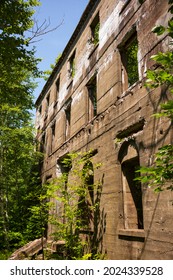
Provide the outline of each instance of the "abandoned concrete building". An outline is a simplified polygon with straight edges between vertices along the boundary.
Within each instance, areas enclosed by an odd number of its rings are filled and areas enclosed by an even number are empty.
[[[44,160],[42,166],[42,178],[43,182],[56,177],[61,168],[59,166],[62,158],[72,151],[95,151],[91,156],[91,162],[98,162],[102,164],[99,170],[94,170],[94,180],[100,180],[104,173],[103,185],[100,203],[101,212],[104,216],[104,227],[102,242],[102,248],[108,259],[173,259],[173,226],[172,222],[173,212],[173,195],[169,190],[156,194],[148,186],[133,187],[136,167],[152,165],[154,155],[158,148],[164,144],[171,142],[170,122],[151,117],[153,113],[157,111],[163,95],[163,89],[158,88],[150,92],[144,85],[147,69],[155,67],[154,62],[150,59],[151,55],[168,49],[169,39],[166,35],[158,36],[152,32],[153,27],[167,22],[169,16],[167,0],[90,0],[76,28],[36,102],[36,120],[37,136],[41,144],[41,149],[44,153]]]

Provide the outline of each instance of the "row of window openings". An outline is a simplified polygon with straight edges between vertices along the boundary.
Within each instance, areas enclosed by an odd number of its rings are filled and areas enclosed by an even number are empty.
[[[133,35],[124,45],[124,47],[121,52],[122,62],[125,69],[128,74],[128,85],[130,86],[135,82],[138,80],[138,76],[137,57],[138,47],[137,36]],[[99,35],[100,25],[99,12],[94,19],[90,26],[91,32],[91,37],[88,41],[95,46],[97,46],[99,42]],[[76,49],[71,56],[69,60],[69,74],[72,79],[75,75],[75,63]],[[59,91],[59,80],[58,82],[58,86],[56,85]],[[128,0],[127,5],[130,1]]]
[[[96,81],[96,77],[94,77],[91,82],[87,85],[89,101],[88,108],[88,120],[90,120],[96,116],[97,114],[97,90]],[[69,138],[70,134],[71,115],[71,101],[68,101],[69,105],[67,107],[67,104],[65,109],[66,125],[66,130],[65,135],[66,133],[66,139]],[[52,127],[52,135],[54,135],[55,131],[55,122]]]
[[[92,22],[90,26],[91,34],[91,38],[87,41],[91,44],[95,46],[97,46],[99,42],[99,36],[100,24],[99,13],[98,13]],[[69,76],[70,78],[74,78],[75,74],[75,65],[76,49],[71,56],[69,60]]]
[[[70,135],[71,119],[71,103],[65,110],[65,139],[66,141],[69,137],[70,139]],[[90,119],[91,119],[96,116],[97,112],[97,107],[96,96],[91,94],[93,93],[91,91],[90,95],[89,106],[88,114]],[[52,136],[52,142],[55,136],[55,124],[57,123],[53,122],[55,123],[51,126]]]
[[[123,87],[123,91],[127,90],[132,85],[139,80],[138,67],[138,61],[137,57],[138,49],[138,43],[136,34],[134,34],[124,45],[120,50],[121,59],[122,63],[122,73]],[[89,82],[87,86],[89,92],[89,96],[94,108],[93,116],[92,117],[96,115],[97,108],[96,91],[96,79],[92,79],[92,82]],[[60,77],[56,82],[56,92],[55,99],[57,102],[60,89]],[[50,101],[50,93],[49,93],[46,98],[46,107],[48,108]],[[71,70],[73,74],[74,68],[74,56],[71,62]],[[42,110],[42,106],[40,106],[39,109],[40,115]]]
[[[136,169],[139,168],[139,158],[137,157],[129,160],[121,164],[122,176],[123,199],[124,223],[124,229],[132,229],[130,230],[140,229],[140,230],[144,229],[143,216],[142,194],[141,185],[140,183],[136,183],[135,179],[136,175]],[[85,181],[84,187],[88,189],[89,197],[79,197],[79,206],[81,209],[81,218],[84,226],[89,226],[90,218],[94,214],[89,213],[87,205],[94,205],[94,171],[92,163],[89,161],[83,169],[84,173],[88,172],[89,175]],[[68,170],[61,165],[61,171],[66,173],[67,177],[66,186],[67,189],[68,175],[70,171],[70,167]],[[89,204],[87,200],[87,199],[89,199]]]
[[[100,27],[99,14],[97,14],[90,26],[91,30],[91,37],[90,42],[95,45],[97,45],[99,42],[99,31]],[[69,68],[68,73],[69,71],[69,76],[72,78],[74,78],[75,74],[75,61],[76,51],[74,51],[69,60]],[[60,89],[60,77],[59,77],[56,82],[56,87],[55,102],[56,100],[57,102]],[[48,108],[50,101],[50,94],[49,92],[46,98],[46,108]],[[42,110],[42,106],[40,106],[39,108],[39,112],[41,115]]]
[[[99,13],[97,13],[97,14],[92,22],[90,26],[91,34],[91,38],[89,39],[89,43],[94,44],[92,45],[97,46],[99,42],[99,38],[100,22]],[[75,74],[75,61],[76,51],[74,51],[69,60],[69,74],[71,78],[73,78]],[[136,49],[135,51],[136,45],[134,48],[134,42],[133,45],[131,49],[129,47],[127,58],[128,56],[130,61],[132,56],[133,56],[133,60],[135,55],[136,57]],[[133,82],[133,78],[132,80],[130,76],[129,83]],[[133,74],[137,75],[134,73],[134,69],[133,68]],[[58,82],[58,89],[59,87],[59,80]],[[130,1],[128,0],[127,3],[127,5]],[[134,64],[134,59],[133,62]],[[129,69],[128,65],[127,66]],[[127,64],[129,64],[128,62]]]
[[[122,51],[121,54],[123,65],[123,71],[127,73],[123,76],[127,78],[124,81],[124,86],[128,87],[134,84],[134,83],[138,81],[138,63],[134,64],[135,60],[137,61],[137,40],[136,36],[133,36],[128,42],[126,46],[125,51]],[[89,99],[88,100],[89,104],[88,105],[88,120],[90,120],[96,116],[97,114],[97,85],[96,76],[94,76],[87,85],[88,95]],[[66,108],[65,112],[66,120],[65,139],[68,139],[70,135],[71,114],[71,105]],[[48,94],[46,98],[47,105],[49,105],[50,99],[50,94]],[[56,84],[57,86],[57,91],[59,91],[60,80],[58,79]],[[52,134],[56,132],[53,131],[55,130],[54,125],[52,129]]]
[[[122,71],[125,73],[122,73],[123,78],[124,82],[124,90],[125,90],[136,82],[137,82],[139,78],[138,69],[138,60],[137,56],[138,52],[138,45],[137,36],[136,31],[124,45],[120,51],[121,58],[122,64]],[[70,68],[69,72],[71,77],[74,77],[75,73],[75,51],[69,60]],[[98,34],[99,34],[99,22],[96,24],[94,24],[93,33],[97,34],[97,35],[93,35],[92,37],[96,45],[99,39]],[[57,91],[59,91],[59,80],[58,83]]]

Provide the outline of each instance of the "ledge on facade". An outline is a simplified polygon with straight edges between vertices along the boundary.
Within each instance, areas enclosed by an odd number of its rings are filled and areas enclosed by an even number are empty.
[[[58,106],[57,105],[59,101],[60,100],[56,100],[54,103],[54,108]]]
[[[119,229],[118,231],[118,235],[121,236],[127,236],[132,237],[145,238],[145,231],[142,229]]]
[[[122,141],[125,137],[129,137],[133,135],[138,132],[143,130],[145,123],[145,118],[143,118],[141,117],[136,123],[136,121],[130,125],[126,127],[122,130],[118,131],[117,136],[116,134],[116,139],[121,139]]]
[[[89,53],[88,59],[90,59],[94,52],[95,52],[99,45],[99,43],[96,44],[98,45],[95,45],[93,49],[92,48],[90,55]]]
[[[132,0],[126,0],[126,1],[122,7],[119,13],[120,14],[124,13],[123,12],[126,8],[130,2]],[[139,5],[142,5],[145,1],[146,0],[138,0]]]
[[[80,231],[80,235],[81,234],[93,235],[94,233],[94,231],[90,229],[81,229]]]
[[[122,7],[122,8],[119,13],[120,14],[123,12],[128,5],[131,0],[127,0]]]
[[[73,83],[73,78],[69,78],[71,79],[69,85],[68,83],[67,90],[68,90],[72,87]]]
[[[123,98],[129,95],[133,95],[136,91],[136,87],[141,88],[143,87],[143,82],[144,84],[143,79],[140,79],[137,81],[129,87],[124,91],[123,92],[121,95],[121,98]]]

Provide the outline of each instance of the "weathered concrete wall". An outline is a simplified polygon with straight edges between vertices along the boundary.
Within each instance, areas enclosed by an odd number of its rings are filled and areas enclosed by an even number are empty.
[[[102,163],[100,171],[95,173],[96,180],[104,176],[104,181],[101,199],[101,208],[105,214],[106,229],[103,239],[103,251],[106,251],[108,259],[173,259],[173,243],[171,239],[173,232],[173,227],[170,222],[172,217],[172,193],[167,191],[157,195],[150,189],[143,186],[142,190],[144,229],[125,228],[124,201],[122,171],[119,159],[123,142],[116,143],[116,138],[124,138],[124,142],[133,141],[138,149],[140,165],[147,165],[152,163],[154,153],[160,145],[171,142],[170,125],[167,120],[154,119],[150,116],[159,108],[164,89],[157,89],[149,93],[143,85],[147,70],[154,63],[149,59],[151,55],[167,48],[167,38],[159,37],[152,33],[152,29],[155,25],[164,23],[169,16],[167,12],[168,8],[165,0],[154,1],[147,0],[140,4],[138,0],[124,1],[102,0],[100,1],[90,1],[87,9],[83,16],[83,21],[78,25],[76,35],[72,37],[66,49],[60,62],[56,67],[37,101],[38,108],[36,125],[38,130],[38,140],[42,137],[43,133],[46,133],[45,142],[45,158],[43,163],[42,172],[43,182],[48,178],[56,176],[56,167],[57,159],[71,151],[95,149],[98,151],[93,160]],[[138,42],[138,61],[139,81],[124,91],[124,83],[121,58],[119,47],[125,42],[135,24]],[[94,75],[96,75],[97,85],[97,115],[90,120],[88,113],[89,102],[87,84]],[[90,26],[98,11],[100,18],[99,45],[95,46],[91,43],[91,33]],[[71,103],[70,138],[65,137],[66,121],[65,113],[66,103],[71,96]],[[70,78],[69,69],[69,60],[75,50],[75,76]],[[56,81],[60,77],[60,87],[56,101]],[[52,139],[51,128],[55,120],[55,134]],[[42,105],[42,113],[39,112],[39,105]],[[46,99],[49,93],[49,106]]]

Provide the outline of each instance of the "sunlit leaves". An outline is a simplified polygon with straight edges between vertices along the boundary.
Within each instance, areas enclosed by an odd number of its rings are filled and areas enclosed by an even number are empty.
[[[1,71],[0,80],[0,218],[1,235],[0,242],[0,251],[5,249],[10,250],[33,238],[34,234],[29,236],[26,232],[27,221],[31,215],[28,208],[34,203],[38,203],[37,196],[38,191],[37,189],[38,179],[37,170],[33,170],[33,166],[36,168],[39,158],[39,154],[35,152],[34,128],[31,124],[32,118],[30,111],[33,107],[33,92],[35,85],[32,78],[38,77],[39,73],[37,67],[38,59],[35,58],[35,50],[28,47],[28,38],[25,36],[26,32],[33,24],[32,16],[34,12],[34,5],[38,5],[38,1],[12,0],[1,0],[0,5],[0,73]]]
[[[157,35],[162,35],[165,31],[165,27],[160,25],[161,26],[157,26],[152,29],[153,34],[154,33],[157,33]]]
[[[139,180],[149,186],[155,187],[154,188],[156,192],[166,189],[165,188],[169,189],[173,188],[173,145],[169,144],[171,145],[166,145],[159,149],[155,157],[154,166],[148,167],[141,167],[139,171],[141,175],[137,180]]]
[[[173,118],[173,102],[172,98],[173,90],[173,51],[168,51],[164,53],[160,52],[150,58],[156,62],[156,66],[154,70],[148,70],[147,75],[146,86],[149,88],[156,88],[163,85],[166,86],[167,92],[170,96],[164,103],[160,104],[160,111],[154,114],[155,117],[167,117],[169,122],[172,122]],[[141,167],[139,171],[140,175],[137,179],[150,187],[154,187],[155,192],[159,192],[165,189],[173,190],[173,144],[168,144],[170,145],[165,145],[159,149],[155,156],[155,158],[152,166],[146,167]],[[154,27],[153,32],[157,34],[158,36],[166,33],[173,38],[173,17],[168,22],[167,27],[161,26]],[[169,9],[170,12],[173,13],[173,0],[169,0],[168,3],[171,5]]]
[[[62,168],[62,176],[53,179],[45,184],[46,192],[45,196],[42,196],[42,200],[45,201],[45,206],[49,208],[49,223],[55,228],[52,237],[56,240],[61,240],[65,241],[65,249],[66,253],[64,256],[65,259],[79,259],[83,258],[84,250],[90,250],[89,254],[92,259],[94,256],[92,252],[98,252],[99,248],[99,241],[94,243],[94,237],[96,240],[97,230],[100,219],[99,213],[101,189],[102,182],[93,182],[94,168],[98,169],[102,165],[98,164],[91,164],[91,156],[93,151],[88,152],[70,153],[59,163]],[[81,238],[81,232],[90,231],[94,226],[95,231],[89,242],[85,243],[84,239]],[[92,244],[96,247],[94,248],[90,245]],[[54,203],[51,202],[54,198]],[[57,204],[58,206],[58,214],[57,211]],[[96,193],[94,198],[94,192]]]

